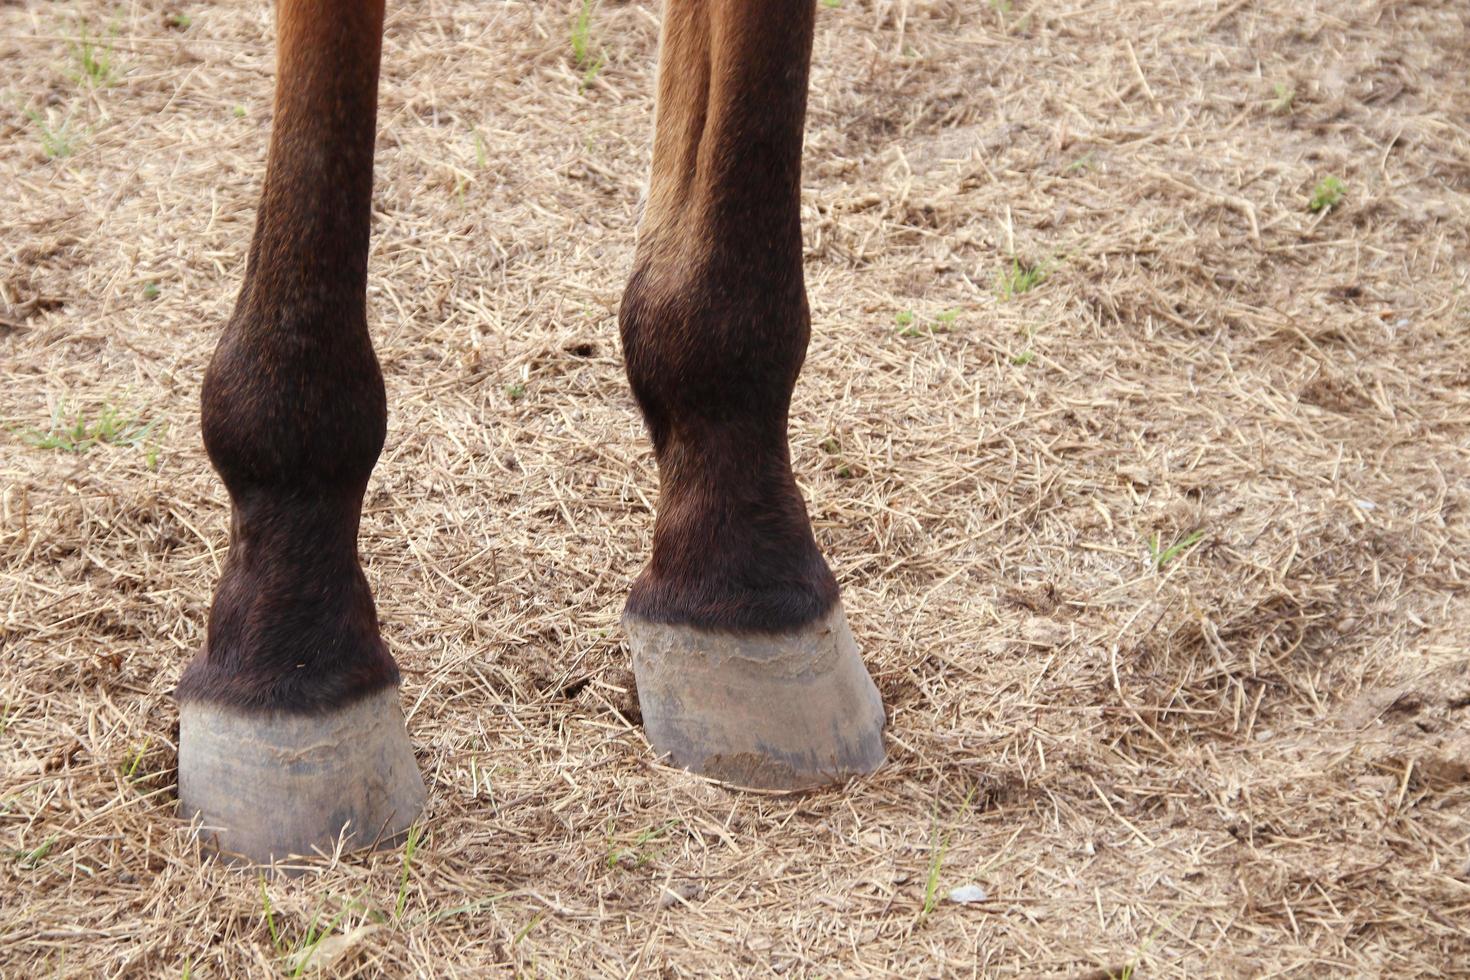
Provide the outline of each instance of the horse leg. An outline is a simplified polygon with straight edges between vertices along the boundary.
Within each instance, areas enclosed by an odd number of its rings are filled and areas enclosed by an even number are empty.
[[[816,786],[874,770],[883,761],[883,707],[849,633],[834,578],[818,549],[790,465],[787,431],[789,402],[810,335],[799,216],[800,163],[815,0],[667,0],[662,37],[652,173],[632,274],[621,305],[620,324],[627,374],[651,436],[661,477],[651,560],[631,590],[624,617],[646,731],[655,749],[690,769],[743,785],[788,788]]]
[[[210,613],[206,642],[180,681],[179,794],[183,816],[197,816],[220,849],[260,861],[334,847],[340,838],[357,847],[400,834],[417,816],[425,795],[397,699],[398,670],[380,637],[372,596],[359,564],[356,541],[364,490],[385,438],[386,410],[383,382],[365,322],[365,286],[383,0],[279,0],[276,104],[266,176],[243,288],[206,373],[201,401],[204,444],[233,501],[230,549]]]

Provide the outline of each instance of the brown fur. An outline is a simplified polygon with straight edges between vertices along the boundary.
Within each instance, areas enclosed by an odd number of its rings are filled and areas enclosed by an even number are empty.
[[[358,562],[356,540],[363,490],[384,441],[386,418],[384,387],[365,321],[365,286],[377,85],[383,6],[381,0],[281,0],[278,12],[278,77],[273,130],[265,184],[243,289],[206,374],[201,402],[205,446],[233,501],[231,547],[211,612],[205,647],[182,677],[177,696],[242,706],[306,710],[339,706],[397,681],[398,671],[380,638],[372,597]]]
[[[645,618],[721,629],[775,631],[798,627],[826,613],[837,599],[837,586],[812,537],[809,520],[790,468],[786,429],[790,397],[804,358],[810,328],[803,276],[799,214],[800,161],[815,4],[804,0],[670,0],[665,14],[652,179],[632,276],[621,306],[620,321],[628,378],[648,425],[660,468],[661,488],[651,561],[630,592],[628,612]]]
[[[817,548],[790,467],[786,435],[788,405],[809,337],[799,218],[800,158],[815,0],[668,0],[663,40],[652,182],[635,263],[619,317],[629,379],[648,425],[661,472],[661,492],[651,561],[632,589],[627,611],[650,620],[740,631],[777,631],[806,624],[831,610],[837,585]],[[280,0],[276,112],[265,185],[244,287],[204,380],[202,420],[206,447],[234,502],[231,550],[213,605],[205,648],[185,672],[177,695],[249,708],[309,711],[337,707],[397,681],[397,670],[379,636],[375,609],[355,551],[362,496],[383,442],[386,414],[382,380],[365,323],[365,283],[382,1]]]

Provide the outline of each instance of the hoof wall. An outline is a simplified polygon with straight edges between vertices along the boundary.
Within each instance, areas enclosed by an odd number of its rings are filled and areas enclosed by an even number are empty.
[[[292,856],[334,851],[341,840],[347,850],[392,843],[417,819],[426,795],[409,741],[395,686],[327,715],[300,716],[278,712],[252,713],[195,701],[180,705],[179,784],[180,816],[201,819],[201,838],[228,855],[264,863]]]
[[[624,618],[646,734],[655,750],[691,771],[743,787],[778,789],[810,789],[876,770],[886,757],[881,734],[885,719],[881,699],[858,654],[841,605],[808,627],[788,633],[740,635],[651,622],[631,615]]]

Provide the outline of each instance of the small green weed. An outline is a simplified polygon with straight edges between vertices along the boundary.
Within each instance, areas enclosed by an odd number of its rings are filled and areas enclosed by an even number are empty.
[[[1089,151],[1067,165],[1064,169],[1064,173],[1083,172],[1094,168],[1095,152]]]
[[[175,30],[185,30],[192,25],[192,19],[188,14],[180,12],[173,12],[165,15],[164,20],[165,26]]]
[[[580,67],[586,63],[590,56],[590,29],[591,15],[594,5],[594,0],[584,0],[573,25],[571,37],[572,52],[576,65]]]
[[[821,0],[822,5],[830,9],[839,9],[842,5],[842,0]]]
[[[405,842],[398,894],[395,906],[395,918],[401,919],[407,899],[408,885],[413,859],[422,839],[423,825],[416,822],[410,829]]]
[[[591,34],[591,26],[592,16],[596,6],[596,0],[584,0],[573,25],[571,35],[571,47],[575,66],[583,71],[582,85],[583,89],[590,85],[603,66],[605,59],[600,50],[594,51],[595,43]]]
[[[1012,257],[1009,268],[1002,270],[998,278],[998,290],[1002,298],[1011,299],[1035,289],[1047,278],[1048,272],[1043,266],[1024,263],[1016,257]]]
[[[160,288],[157,282],[149,280],[144,286],[142,292],[143,298],[150,301],[155,300],[160,296]]]
[[[819,446],[833,459],[836,465],[835,472],[839,478],[848,478],[852,476],[852,469],[841,457],[841,447],[839,441],[834,437],[828,437]]]
[[[235,104],[232,109],[232,114],[235,118],[240,119],[245,118],[247,114],[247,110],[245,106],[241,104]]]
[[[538,912],[529,922],[516,933],[511,942],[512,947],[517,945],[537,926],[538,926],[545,916],[545,912]]]
[[[486,142],[478,129],[474,128],[472,131],[475,153],[476,165],[478,169],[485,169],[488,165],[488,154]]]
[[[144,422],[128,415],[111,405],[103,404],[94,418],[90,419],[80,410],[67,421],[65,409],[58,409],[53,415],[50,428],[45,431],[34,429],[22,433],[22,438],[35,448],[83,453],[95,446],[104,444],[130,447],[144,445],[157,427],[157,421]],[[152,456],[156,462],[156,450]]]
[[[151,746],[151,738],[147,738],[134,754],[123,774],[126,781],[130,783],[137,781],[139,767],[146,753]]]
[[[139,792],[145,794],[158,787],[159,779],[167,772],[161,766],[161,761],[154,757],[150,760],[149,754],[152,747],[152,740],[149,736],[131,754],[126,764],[118,766],[118,771],[124,782]]]
[[[1343,199],[1345,192],[1345,187],[1342,181],[1334,176],[1327,176],[1318,182],[1314,189],[1308,205],[1309,209],[1313,212],[1322,212],[1335,206]]]
[[[53,834],[47,837],[39,846],[29,851],[21,851],[14,853],[18,864],[22,869],[31,870],[37,867],[42,860],[50,853],[58,839],[58,835]]]
[[[1197,530],[1176,541],[1166,548],[1162,548],[1160,536],[1156,533],[1150,536],[1148,543],[1149,555],[1152,562],[1157,570],[1161,570],[1172,561],[1189,551],[1203,539],[1205,532],[1201,530]]]
[[[78,41],[71,46],[72,53],[77,65],[75,76],[79,82],[85,82],[95,87],[110,86],[115,81],[114,51],[110,41],[104,42],[95,36],[89,35],[88,26],[84,20],[78,23]]]
[[[928,324],[921,324],[917,315],[912,311],[902,311],[895,316],[895,323],[899,327],[898,335],[902,337],[916,337],[936,334],[947,333],[953,328],[961,313],[960,309],[946,309],[930,316]]]
[[[526,388],[524,384],[518,383],[513,383],[505,386],[504,391],[507,397],[513,402],[518,401],[526,396]]]
[[[1035,10],[1029,10],[1021,16],[1008,24],[1008,20],[1015,10],[1012,0],[990,0],[990,6],[996,15],[1002,32],[1018,32],[1023,31]]]
[[[267,888],[266,878],[258,877],[263,914],[274,950],[282,959],[284,969],[290,977],[302,977],[316,955],[323,941],[335,933],[345,917],[352,912],[363,912],[368,907],[360,900],[343,901],[330,895],[328,900],[340,904],[340,908],[323,924],[325,906],[319,907],[307,924],[305,931],[293,942],[288,937],[284,921],[278,922]],[[380,913],[368,917],[376,922],[385,921]]]
[[[74,142],[75,136],[72,132],[68,120],[54,126],[48,116],[43,116],[38,110],[28,109],[25,114],[37,127],[43,152],[49,158],[60,158],[70,156],[74,151]]]
[[[922,925],[938,906],[940,879],[944,860],[949,847],[949,835],[941,835],[939,828],[939,821],[937,807],[931,827],[930,858],[925,883],[924,902],[915,924]],[[978,787],[972,786],[961,802],[958,815],[961,819],[970,812]]]
[[[334,933],[350,908],[344,907],[324,926],[319,927],[320,912],[314,915],[300,943],[286,960],[291,967],[291,977],[296,978],[303,975],[323,940]]]
[[[1016,366],[1024,366],[1029,364],[1034,360],[1035,356],[1033,351],[1027,350],[1011,356],[1011,363]]]
[[[1277,82],[1273,87],[1274,97],[1269,104],[1269,111],[1274,114],[1283,115],[1291,112],[1295,96],[1295,89],[1286,82]]]
[[[611,868],[630,863],[633,868],[640,868],[660,855],[664,849],[663,845],[656,847],[647,846],[664,838],[677,825],[676,821],[670,820],[661,825],[648,827],[634,836],[625,846],[620,846],[617,839],[610,832],[612,824],[609,824],[608,839],[609,843],[606,858],[607,867]]]
[[[940,875],[944,858],[948,849],[948,838],[939,834],[937,820],[931,832],[931,855],[926,880],[923,906],[918,920],[921,925],[932,913],[937,906]]]
[[[273,947],[279,952],[282,948],[279,932],[274,917],[272,904],[269,897],[264,876],[258,876],[263,908],[263,915],[267,924]]]

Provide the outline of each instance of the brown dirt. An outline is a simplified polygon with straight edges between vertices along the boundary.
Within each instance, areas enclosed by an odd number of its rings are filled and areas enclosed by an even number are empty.
[[[1466,742],[1470,455],[1470,16],[1461,0],[1013,0],[848,0],[820,10],[804,197],[815,336],[793,412],[793,454],[860,645],[892,712],[889,766],[843,791],[801,797],[734,793],[654,763],[630,714],[618,608],[648,546],[655,473],[619,364],[614,317],[647,165],[657,12],[651,3],[602,3],[592,18],[595,79],[570,59],[574,3],[393,3],[386,46],[369,300],[392,403],[389,442],[370,489],[362,541],[431,795],[419,848],[327,863],[298,879],[265,881],[199,860],[190,828],[172,817],[176,677],[199,639],[227,534],[226,499],[201,452],[196,409],[201,372],[241,275],[270,123],[271,13],[265,1],[186,6],[23,0],[0,6],[0,415],[0,975],[234,976],[323,970],[331,975],[881,975],[1414,976],[1470,973],[1470,781]],[[37,444],[55,419],[96,421],[106,406],[150,430],[80,453]],[[110,64],[103,80],[79,77],[82,19]],[[1332,175],[1346,188],[1336,207],[1309,211],[1313,188]],[[1045,273],[1035,289],[1007,296],[1002,274],[1023,266]],[[961,905],[943,897],[968,883],[989,899]],[[1161,567],[1148,556],[1194,537]]]

